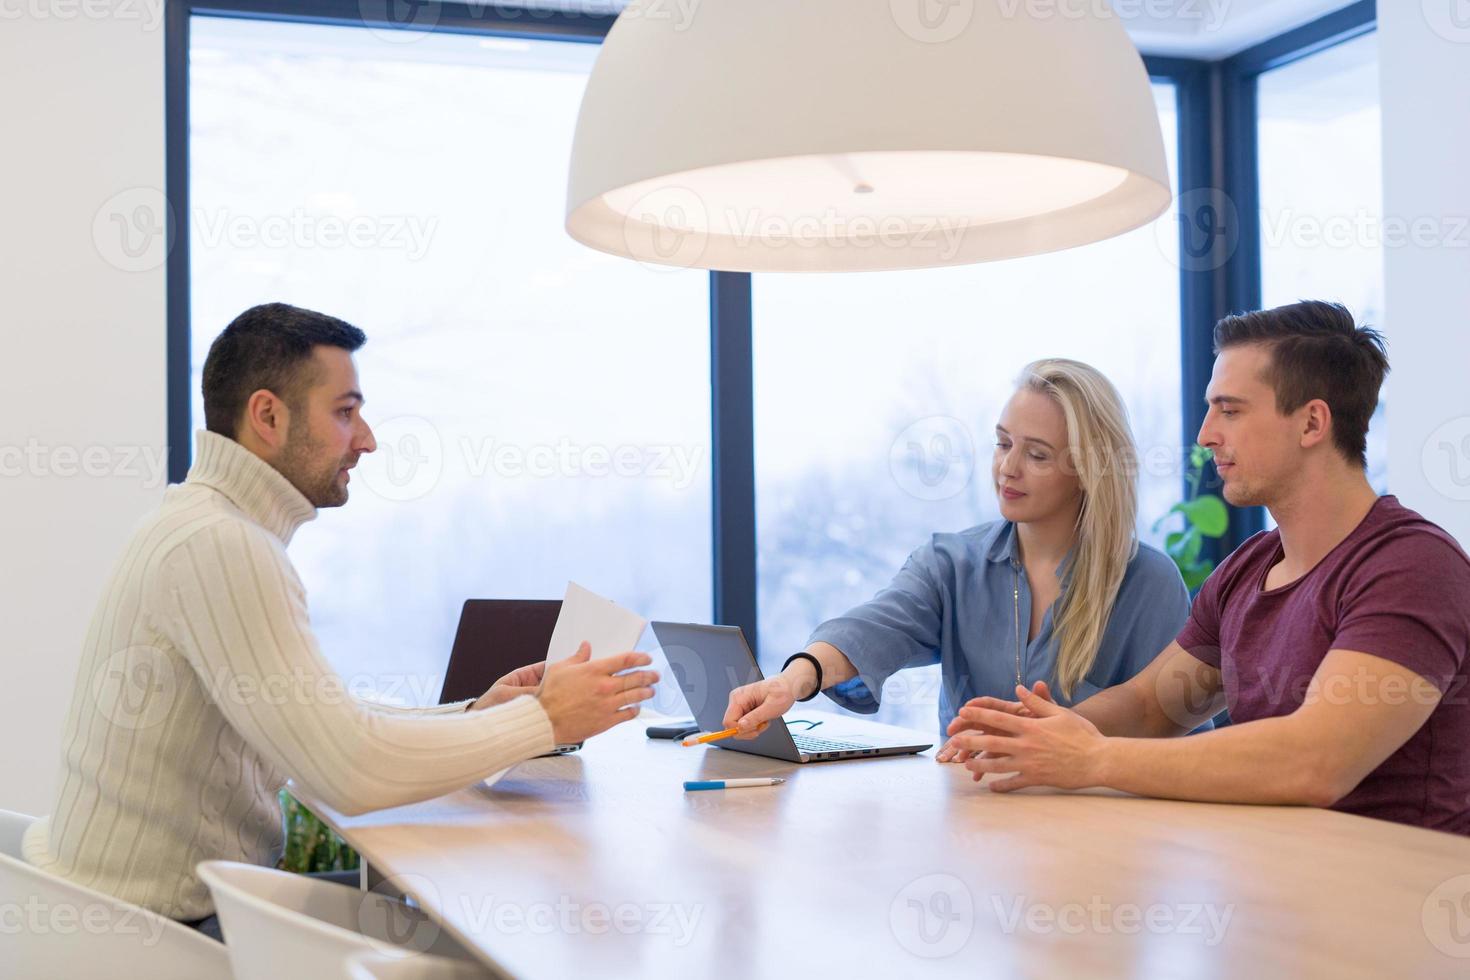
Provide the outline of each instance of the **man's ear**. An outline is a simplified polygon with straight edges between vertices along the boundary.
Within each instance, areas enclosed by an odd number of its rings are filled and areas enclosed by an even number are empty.
[[[1302,420],[1301,440],[1300,444],[1302,448],[1311,448],[1330,438],[1331,419],[1331,409],[1323,399],[1315,399],[1308,402],[1301,410]]]
[[[277,452],[285,445],[290,423],[290,414],[285,402],[268,389],[261,389],[254,392],[247,401],[243,426],[263,448],[268,448],[272,453]]]

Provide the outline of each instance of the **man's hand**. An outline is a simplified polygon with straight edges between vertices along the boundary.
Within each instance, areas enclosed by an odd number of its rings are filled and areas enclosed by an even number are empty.
[[[633,651],[591,661],[591,647],[584,641],[573,656],[547,666],[537,696],[552,723],[554,739],[558,745],[581,742],[637,715],[640,703],[654,696],[653,686],[659,679],[657,672],[634,670],[652,663],[648,654]]]
[[[961,746],[957,736],[966,732],[977,732],[981,734],[996,734],[998,733],[966,718],[965,710],[982,708],[1000,711],[1022,717],[1032,717],[1033,713],[1021,703],[986,696],[970,700],[948,725],[947,732],[951,737],[935,755],[936,762],[966,764],[975,753]],[[1046,681],[1037,681],[1031,691],[1039,697],[1052,703],[1053,699]]]
[[[535,695],[544,677],[546,664],[545,660],[515,669],[499,679],[478,699],[469,707],[470,711],[480,710],[502,704],[524,695]]]
[[[960,716],[977,728],[994,733],[967,732],[954,737],[960,747],[973,755],[966,764],[978,782],[986,773],[1014,773],[1010,777],[988,785],[996,792],[1006,792],[1031,786],[1050,786],[1073,789],[1103,784],[1102,757],[1106,739],[1092,723],[1075,712],[1059,706],[1021,686],[1016,687],[1020,703],[1031,715],[982,707],[964,707]]]

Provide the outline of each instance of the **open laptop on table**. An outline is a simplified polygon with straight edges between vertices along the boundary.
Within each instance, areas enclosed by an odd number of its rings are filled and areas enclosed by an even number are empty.
[[[764,679],[740,627],[655,622],[650,625],[702,731],[722,731],[730,694],[735,688]],[[791,731],[784,719],[772,724],[754,740],[725,739],[711,744],[723,749],[799,763],[912,754],[926,750],[934,744],[904,729],[827,714],[820,728],[808,733]]]
[[[511,671],[545,657],[562,607],[562,600],[511,600],[469,599],[464,604],[441,693],[440,704],[476,699],[485,693],[495,681]],[[564,754],[580,749],[580,742],[556,746],[555,754]]]

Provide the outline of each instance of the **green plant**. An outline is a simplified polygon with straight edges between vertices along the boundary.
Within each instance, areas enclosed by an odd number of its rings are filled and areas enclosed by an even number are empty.
[[[1213,458],[1212,451],[1197,444],[1189,452],[1189,492],[1186,499],[1173,505],[1153,526],[1155,533],[1175,513],[1184,517],[1184,529],[1171,532],[1165,538],[1165,550],[1176,564],[1189,591],[1195,593],[1214,569],[1213,560],[1199,558],[1204,539],[1218,539],[1224,535],[1228,527],[1228,512],[1223,500],[1214,494],[1199,494],[1199,486],[1205,467]]]
[[[285,836],[285,846],[278,868],[301,874],[317,872],[357,870],[360,865],[360,856],[322,821],[284,789],[278,794],[282,808]]]

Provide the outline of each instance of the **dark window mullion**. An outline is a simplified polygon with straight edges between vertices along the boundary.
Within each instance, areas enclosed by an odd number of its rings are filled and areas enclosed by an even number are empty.
[[[748,273],[714,272],[710,276],[711,341],[710,354],[712,409],[712,506],[714,622],[742,627],[753,651],[758,651],[756,586],[757,582],[753,395],[752,278]]]

